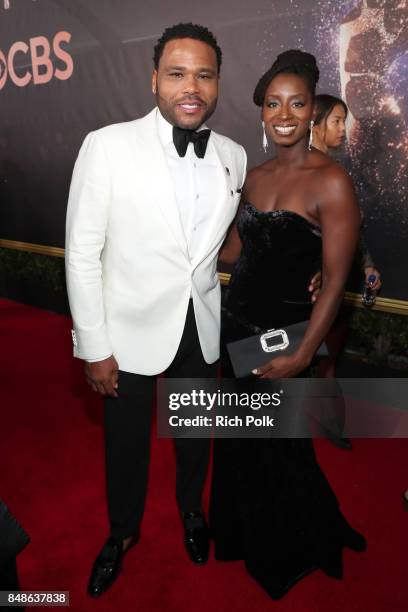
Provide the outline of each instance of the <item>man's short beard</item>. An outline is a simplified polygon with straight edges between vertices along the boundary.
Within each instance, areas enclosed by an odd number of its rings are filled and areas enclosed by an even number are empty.
[[[160,107],[159,100],[164,100],[166,108],[169,108],[169,104],[160,94],[159,88],[156,82],[156,92],[155,94],[157,105],[160,111],[164,117],[171,125],[185,129],[197,130],[199,128],[211,117],[215,110],[217,102],[217,98],[216,98],[212,107],[206,107],[206,112],[203,118],[199,124],[193,127],[186,128],[184,125],[180,125],[176,120],[176,115],[170,115],[167,113]]]

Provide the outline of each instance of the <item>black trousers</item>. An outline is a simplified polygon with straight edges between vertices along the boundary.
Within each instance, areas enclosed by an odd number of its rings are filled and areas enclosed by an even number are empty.
[[[150,448],[153,394],[156,376],[146,376],[119,371],[119,398],[106,398],[104,403],[105,425],[105,445],[108,506],[111,535],[120,540],[138,534],[145,504]],[[209,462],[210,439],[175,439],[176,463],[176,499],[180,511],[193,511],[201,508],[202,493]],[[212,378],[217,376],[217,363],[209,365],[204,360],[199,342],[192,300],[190,300],[182,338],[176,356],[164,375],[174,378]]]

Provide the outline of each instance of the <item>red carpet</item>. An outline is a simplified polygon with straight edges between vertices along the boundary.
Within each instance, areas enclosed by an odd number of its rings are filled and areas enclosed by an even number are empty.
[[[182,545],[182,533],[174,497],[174,461],[171,441],[153,438],[149,492],[141,543],[126,557],[123,575],[106,595],[97,601],[86,597],[86,585],[91,564],[107,533],[104,498],[103,435],[101,424],[101,402],[83,383],[81,362],[71,359],[70,324],[67,318],[0,299],[1,375],[1,402],[0,495],[31,536],[31,543],[19,558],[20,581],[23,590],[69,590],[73,611],[176,612],[278,610],[284,612],[402,612],[408,610],[408,514],[402,510],[401,492],[408,487],[408,440],[355,440],[353,453],[338,450],[324,440],[316,442],[320,461],[341,503],[343,511],[354,527],[364,533],[368,541],[368,551],[362,554],[344,551],[344,580],[336,581],[317,571],[302,581],[281,602],[272,602],[246,573],[241,562],[221,563],[211,560],[206,567],[195,567],[188,561]]]

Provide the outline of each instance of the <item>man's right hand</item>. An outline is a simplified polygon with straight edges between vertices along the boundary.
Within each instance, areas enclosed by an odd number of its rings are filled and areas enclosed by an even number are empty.
[[[108,395],[114,397],[118,397],[118,394],[116,390],[118,387],[118,364],[113,355],[111,357],[97,362],[85,362],[85,373],[87,381],[94,391],[99,393],[104,396]]]

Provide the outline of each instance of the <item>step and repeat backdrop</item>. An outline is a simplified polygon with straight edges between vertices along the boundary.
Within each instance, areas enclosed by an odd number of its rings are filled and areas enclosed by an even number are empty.
[[[368,246],[383,277],[383,296],[408,301],[408,207],[407,203],[408,137],[407,129],[408,113],[408,2],[404,0],[251,0],[164,1],[110,0],[0,0],[0,239],[63,247],[66,203],[72,169],[80,144],[88,132],[110,123],[130,120],[146,114],[154,105],[150,87],[153,47],[165,27],[180,22],[191,21],[205,25],[214,32],[223,51],[220,96],[217,110],[210,123],[213,128],[243,144],[247,150],[250,168],[264,160],[259,109],[252,104],[253,89],[259,77],[271,64],[278,53],[287,48],[300,48],[316,54],[321,73],[318,92],[343,96],[350,109],[347,144],[339,161],[345,163],[354,177],[365,219]]]

